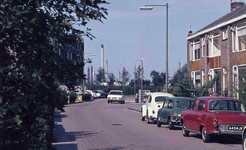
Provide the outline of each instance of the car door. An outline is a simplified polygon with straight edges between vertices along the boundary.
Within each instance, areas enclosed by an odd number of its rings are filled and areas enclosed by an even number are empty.
[[[161,108],[158,110],[158,115],[160,123],[161,122],[165,122],[163,121],[164,117],[163,119],[164,112],[167,107],[168,100],[166,99],[163,104]]]
[[[194,121],[193,126],[195,131],[199,131],[200,133],[200,125],[202,121],[202,116],[204,112],[205,105],[205,101],[200,100],[198,106],[197,111],[194,111],[193,117]]]
[[[194,123],[195,119],[194,118],[194,114],[196,113],[199,101],[200,100],[196,100],[193,104],[191,110],[190,111],[186,113],[184,121],[185,121],[186,128],[193,130],[194,130]]]
[[[160,121],[164,123],[164,122],[168,122],[166,120],[166,110],[168,107],[169,100],[167,99],[166,99],[163,104],[163,106],[160,110]]]
[[[149,95],[148,100],[146,104],[146,117],[148,112],[149,113],[148,111],[149,109],[149,107],[151,107],[152,96],[150,96]],[[149,115],[150,114],[148,114],[148,115]]]
[[[173,109],[173,100],[171,99],[169,99],[168,102],[167,108],[166,108],[163,116],[165,117],[163,117],[165,122],[168,122],[168,117],[170,116],[171,118],[171,114]]]

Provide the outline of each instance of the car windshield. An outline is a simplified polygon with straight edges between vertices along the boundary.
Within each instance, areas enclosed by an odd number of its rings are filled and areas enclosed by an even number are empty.
[[[213,100],[209,102],[209,110],[224,111],[232,111],[245,112],[245,110],[243,105],[240,101],[234,100],[230,100],[231,99],[227,100]]]
[[[110,92],[109,96],[110,95],[122,95],[122,92]]]
[[[190,109],[193,103],[193,101],[176,101],[176,108],[189,109]]]
[[[164,102],[166,98],[167,97],[162,97],[164,96],[160,97],[160,96],[155,98],[155,102]]]

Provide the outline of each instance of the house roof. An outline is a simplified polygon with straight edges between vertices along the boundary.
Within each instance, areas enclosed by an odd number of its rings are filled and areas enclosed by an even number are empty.
[[[188,39],[191,39],[195,37],[208,32],[214,30],[223,26],[234,22],[244,18],[246,17],[246,5],[243,5],[243,6],[236,9],[227,14],[211,23],[198,31],[192,34],[188,34],[190,35],[186,38]]]

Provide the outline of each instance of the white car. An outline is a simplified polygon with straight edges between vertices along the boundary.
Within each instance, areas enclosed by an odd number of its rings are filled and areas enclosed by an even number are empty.
[[[92,90],[95,94],[97,98],[101,97],[101,93],[97,90]]]
[[[154,92],[156,93],[150,93],[148,97],[147,101],[143,106],[142,104],[141,111],[142,121],[144,121],[146,117],[146,119],[148,124],[152,121],[156,121],[157,119],[157,115],[158,111],[162,106],[167,96],[168,97],[175,97],[172,94],[159,92]]]
[[[114,102],[121,102],[123,105],[125,102],[126,98],[124,94],[123,95],[123,91],[119,90],[111,90],[108,94],[107,99],[109,104],[111,101],[111,103]]]
[[[86,90],[90,95],[91,93],[92,99],[97,98],[98,98],[98,97],[95,92],[94,92],[91,90]]]

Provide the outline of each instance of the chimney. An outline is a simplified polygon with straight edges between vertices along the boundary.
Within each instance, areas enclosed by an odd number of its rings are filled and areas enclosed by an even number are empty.
[[[106,60],[106,82],[108,82],[108,60]]]
[[[104,69],[104,45],[101,45],[101,69],[105,70]]]
[[[231,11],[233,11],[238,8],[243,6],[245,3],[241,2],[232,2],[231,0]]]

